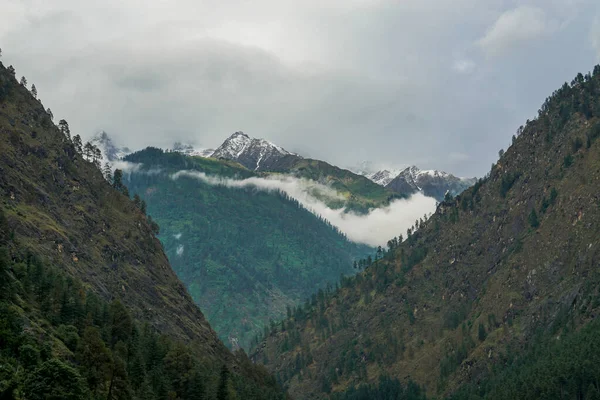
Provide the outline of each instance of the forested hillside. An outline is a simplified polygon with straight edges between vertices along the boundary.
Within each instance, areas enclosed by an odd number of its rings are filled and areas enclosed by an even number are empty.
[[[242,398],[282,398],[272,379],[262,369],[252,366],[242,353],[235,356],[221,343],[171,268],[160,243],[153,233],[155,226],[138,206],[127,197],[124,187],[108,184],[100,171],[90,146],[83,148],[62,122],[60,131],[52,121],[52,116],[26,87],[26,82],[18,83],[12,68],[6,68],[0,63],[0,320],[0,397],[8,399],[89,399],[230,398],[237,393]]]
[[[301,307],[269,334],[252,355],[256,361],[264,361],[293,395],[303,398],[323,398],[331,394],[340,399],[395,398],[405,399],[452,396],[457,399],[598,398],[598,348],[600,292],[600,139],[600,65],[591,74],[581,75],[552,94],[540,108],[538,117],[519,128],[511,144],[485,178],[459,196],[443,201],[430,219],[409,232],[404,242],[389,249],[383,258],[355,277],[343,280],[340,290],[328,292]]]
[[[334,202],[324,199],[331,208],[345,208],[350,211],[365,213],[370,209],[385,206],[393,199],[406,197],[383,187],[362,176],[345,169],[340,168],[318,160],[297,158],[292,156],[287,156],[280,159],[270,167],[269,172],[290,174],[323,183],[331,187],[344,196],[345,200]]]
[[[254,188],[231,188],[221,185],[212,185],[192,177],[171,178],[179,170],[202,172],[214,177],[247,178],[255,174],[232,162],[188,156],[176,153],[149,148],[126,157],[126,161],[143,164],[125,176],[125,182],[132,194],[138,194],[147,205],[147,211],[161,227],[160,238],[173,267],[222,339],[234,346],[249,347],[253,339],[269,325],[270,320],[280,320],[292,308],[321,289],[335,285],[341,274],[354,274],[353,260],[371,252],[370,248],[350,242],[336,229],[301,206],[298,202],[279,192],[268,192]]]

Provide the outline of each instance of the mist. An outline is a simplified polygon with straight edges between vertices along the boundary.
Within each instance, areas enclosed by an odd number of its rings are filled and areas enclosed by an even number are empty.
[[[370,210],[367,214],[358,214],[328,207],[321,199],[326,198],[338,200],[345,198],[331,187],[311,180],[289,176],[281,176],[264,178],[254,177],[240,180],[207,175],[201,172],[191,171],[180,171],[170,176],[175,180],[181,177],[187,177],[197,179],[209,185],[218,185],[233,188],[254,188],[267,191],[280,191],[295,199],[304,207],[311,212],[324,218],[346,235],[349,240],[373,246],[385,245],[389,239],[405,233],[407,229],[413,225],[416,220],[435,210],[436,200],[418,193],[407,199],[398,199],[391,202],[389,206]]]

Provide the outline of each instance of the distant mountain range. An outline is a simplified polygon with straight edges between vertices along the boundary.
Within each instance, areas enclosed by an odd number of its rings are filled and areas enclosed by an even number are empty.
[[[462,178],[446,172],[435,170],[422,170],[415,166],[400,168],[389,168],[375,169],[371,161],[365,161],[354,167],[344,169],[333,166],[322,161],[307,159],[265,139],[253,138],[239,130],[226,139],[216,150],[208,148],[197,148],[190,144],[175,142],[169,150],[187,155],[235,161],[250,170],[260,172],[270,172],[289,173],[334,185],[339,190],[343,192],[349,185],[343,182],[350,180],[354,182],[352,186],[361,186],[361,190],[347,190],[351,196],[361,196],[362,192],[372,192],[377,194],[365,196],[375,203],[370,204],[367,200],[366,207],[378,206],[395,195],[408,196],[420,192],[439,201],[443,200],[446,192],[456,196],[476,182],[476,178]],[[104,162],[114,163],[132,152],[128,147],[118,147],[106,132],[101,131],[92,138],[91,142],[102,150]],[[362,187],[368,185],[359,181],[364,177],[387,190],[387,195],[370,187],[365,191]]]

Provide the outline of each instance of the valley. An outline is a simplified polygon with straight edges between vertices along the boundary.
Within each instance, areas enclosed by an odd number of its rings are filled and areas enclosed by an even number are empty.
[[[498,2],[331,1],[325,2],[160,2],[95,4],[66,0],[59,2],[8,2],[0,8],[0,52],[0,400],[600,400],[600,64],[578,74],[600,61],[600,9],[594,0]]]

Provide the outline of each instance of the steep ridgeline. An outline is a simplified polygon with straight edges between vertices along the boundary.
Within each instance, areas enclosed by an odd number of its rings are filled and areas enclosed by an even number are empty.
[[[446,193],[448,192],[453,196],[460,194],[466,189],[474,184],[478,180],[475,178],[460,178],[445,172],[434,170],[421,170],[414,165],[402,171],[394,178],[385,185],[385,187],[397,193],[409,196],[414,193],[421,192],[426,196],[435,198],[439,201],[443,201]]]
[[[217,148],[211,156],[213,158],[231,160],[238,162],[247,168],[254,171],[267,171],[271,169],[274,164],[284,157],[291,157],[297,159],[303,158],[282,148],[264,139],[251,138],[246,134],[242,132],[236,132],[225,140],[221,146]]]
[[[149,148],[126,157],[127,161],[143,165],[134,169],[125,182],[132,194],[137,193],[147,204],[148,212],[161,226],[160,238],[173,267],[222,339],[234,347],[238,345],[248,348],[255,336],[268,326],[270,319],[277,320],[285,316],[288,306],[292,308],[318,290],[339,281],[340,275],[353,273],[353,260],[371,252],[370,248],[350,242],[335,228],[302,207],[294,200],[281,193],[258,190],[253,186],[242,188],[232,188],[217,184],[219,179],[241,179],[253,177],[254,173],[233,162],[199,157],[187,157],[182,154]],[[173,175],[184,169],[188,174],[173,180]],[[207,174],[202,178],[189,176],[190,172]],[[209,178],[217,181],[209,185]]]
[[[130,148],[124,147],[118,147],[113,141],[109,135],[104,131],[100,131],[91,138],[90,143],[95,146],[101,150],[103,156],[103,160],[102,165],[106,162],[112,163],[121,159],[131,152]]]
[[[303,158],[263,139],[254,139],[241,132],[236,132],[230,137],[212,154],[213,158],[230,160],[238,162],[251,170],[261,171],[267,174],[290,174],[300,178],[310,179],[324,184],[333,188],[340,194],[344,196],[345,200],[333,201],[329,199],[322,199],[330,208],[340,208],[345,207],[348,211],[366,212],[371,208],[377,208],[388,204],[391,199],[405,197],[383,187],[362,176],[345,169],[339,168],[322,161]]]
[[[404,390],[396,380],[419,383],[429,396],[441,397],[455,392],[455,399],[598,398],[599,351],[600,321],[594,321],[600,313],[600,114],[600,66],[595,67],[593,76],[580,74],[570,85],[566,84],[544,103],[537,118],[520,128],[512,144],[487,176],[453,200],[441,203],[434,215],[406,240],[356,277],[344,280],[339,291],[326,293],[293,313],[292,317],[282,322],[256,349],[252,358],[264,362],[296,398],[324,398],[328,392],[341,392],[359,383],[371,384],[336,396],[341,399],[374,399],[378,388]]]
[[[175,142],[173,145],[171,150],[177,152],[190,156],[210,157],[215,151],[214,149],[206,148],[196,148],[190,144],[186,144],[179,142]]]
[[[0,64],[0,397],[39,399],[51,394],[56,398],[82,399],[97,398],[205,398],[214,398],[219,380],[233,391],[256,398],[278,398],[277,390],[267,375],[249,364],[248,360],[231,354],[218,338],[173,271],[144,213],[121,192],[114,189],[92,163],[84,160],[77,147],[52,124],[50,113],[14,78],[14,71]],[[229,379],[227,370],[218,376],[222,365],[235,372]]]
[[[386,168],[382,169],[375,169],[372,162],[366,161],[360,163],[352,169],[358,174],[366,177],[372,181],[394,193],[405,196],[409,196],[415,193],[420,192],[426,196],[435,198],[439,202],[443,201],[446,193],[455,196],[474,184],[478,180],[475,178],[460,178],[446,172],[435,170],[422,170],[415,166],[411,166],[403,169]]]

